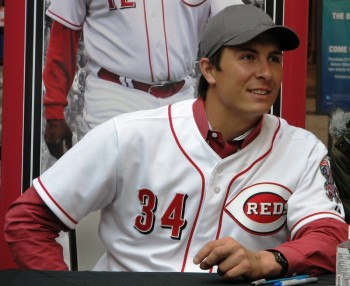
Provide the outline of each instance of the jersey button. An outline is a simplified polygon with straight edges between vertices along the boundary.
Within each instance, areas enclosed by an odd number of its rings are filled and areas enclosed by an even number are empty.
[[[218,194],[220,192],[220,188],[218,187],[214,187],[214,193]]]

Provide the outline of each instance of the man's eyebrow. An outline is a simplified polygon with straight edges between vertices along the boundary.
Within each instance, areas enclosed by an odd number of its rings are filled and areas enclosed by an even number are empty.
[[[258,51],[256,49],[245,46],[238,46],[237,48],[236,46],[236,51],[241,52],[249,52],[256,53],[257,55]]]
[[[258,52],[259,51],[253,48],[244,46],[243,46],[238,46],[240,47],[236,47],[236,51],[239,52],[250,52],[256,54],[260,53]],[[268,54],[278,55],[282,55],[282,51],[278,49],[272,51]]]
[[[274,50],[276,51],[272,51],[270,54],[274,55],[278,55],[283,56],[283,52],[280,50]]]

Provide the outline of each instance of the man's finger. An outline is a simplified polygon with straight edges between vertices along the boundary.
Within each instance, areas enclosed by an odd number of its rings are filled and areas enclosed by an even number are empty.
[[[193,260],[194,264],[201,264],[211,252],[214,247],[214,242],[212,241],[202,247],[197,253]]]

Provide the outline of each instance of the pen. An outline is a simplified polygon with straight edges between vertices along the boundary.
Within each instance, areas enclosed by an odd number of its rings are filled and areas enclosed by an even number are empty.
[[[294,279],[283,281],[277,282],[272,285],[276,286],[288,286],[297,285],[308,284],[317,282],[318,278],[316,277],[309,277],[311,278]]]
[[[308,275],[298,275],[300,276],[295,276],[283,278],[271,280],[262,279],[255,281],[251,282],[251,286],[256,286],[268,284],[273,284],[279,282],[290,280],[300,279],[307,278],[310,276]]]

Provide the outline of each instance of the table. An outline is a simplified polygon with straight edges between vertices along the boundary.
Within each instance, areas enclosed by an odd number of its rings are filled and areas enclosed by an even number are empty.
[[[76,286],[134,286],[138,285],[145,286],[155,286],[159,285],[170,286],[195,286],[199,285],[206,286],[234,285],[239,286],[249,286],[249,283],[239,279],[232,281],[228,281],[219,276],[215,273],[210,274],[206,273],[187,273],[165,272],[105,272],[83,271],[48,271],[26,270],[18,270],[13,269],[9,270],[0,270],[0,285],[3,286]],[[331,286],[335,286],[335,275],[319,276],[319,280],[315,286],[324,285]]]

